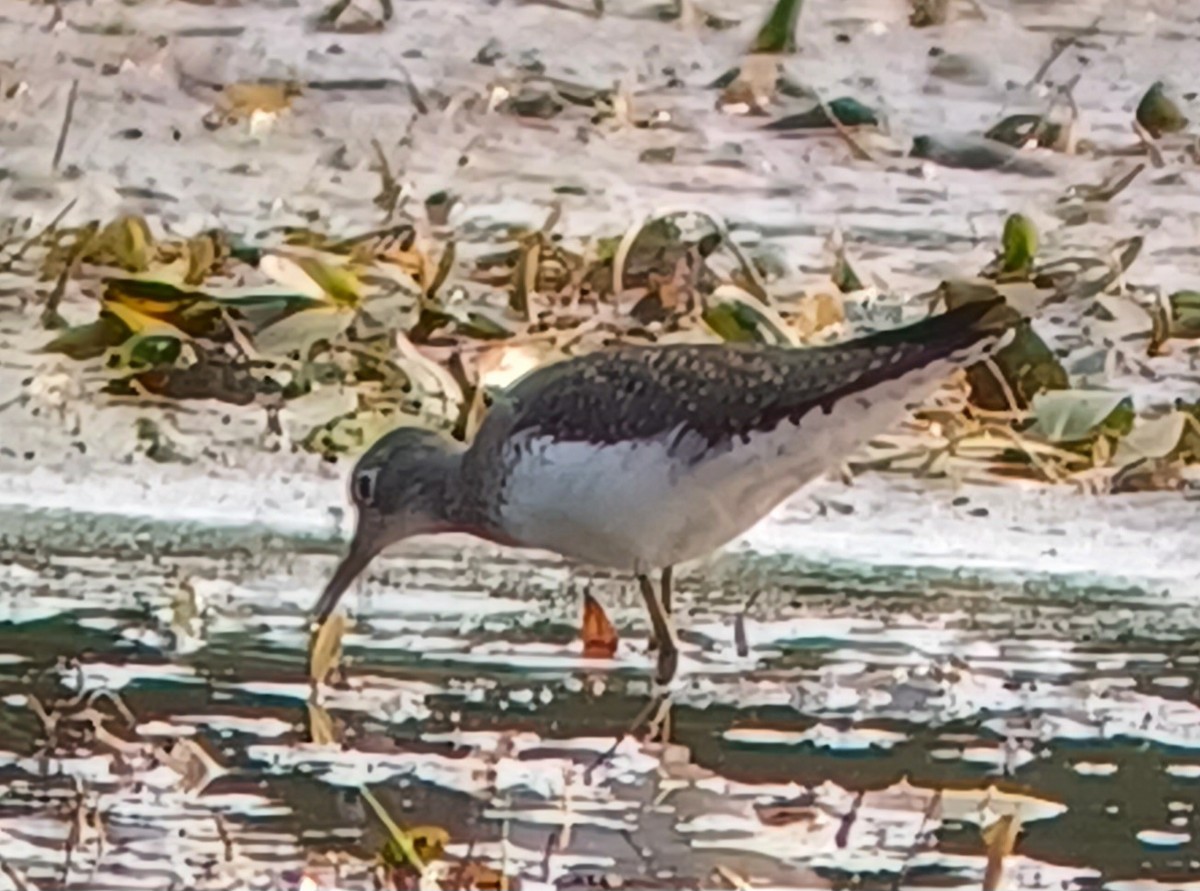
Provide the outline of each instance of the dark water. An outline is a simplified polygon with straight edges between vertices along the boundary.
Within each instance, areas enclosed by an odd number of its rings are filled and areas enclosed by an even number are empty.
[[[1161,590],[1027,574],[839,566],[791,557],[732,556],[680,582],[685,672],[673,695],[670,748],[626,736],[610,760],[592,768],[647,703],[645,639],[634,593],[616,579],[589,579],[555,565],[444,547],[382,563],[367,582],[347,641],[348,687],[323,693],[336,744],[313,746],[304,667],[303,614],[337,547],[333,542],[275,534],[262,528],[226,530],[80,516],[17,512],[4,522],[0,639],[0,774],[5,860],[35,885],[85,887],[292,887],[310,879],[326,886],[370,887],[366,865],[385,837],[356,790],[365,783],[398,823],[442,826],[452,839],[447,860],[487,858],[530,887],[588,881],[660,882],[663,887],[722,887],[717,870],[782,887],[979,887],[984,861],[978,823],[1017,810],[1026,826],[1007,865],[1004,888],[1157,887],[1119,883],[1150,876],[1171,887],[1196,870],[1195,809],[1200,802],[1200,647],[1195,638],[1200,603]],[[579,593],[586,583],[605,604],[623,639],[612,663],[578,658]],[[750,593],[758,595],[744,622],[751,654],[739,659],[733,646],[734,618]],[[170,741],[184,732],[218,767],[199,769]],[[200,616],[185,636],[179,603],[197,604]],[[328,860],[345,854],[338,885]],[[52,724],[39,719],[29,697],[36,696]]]

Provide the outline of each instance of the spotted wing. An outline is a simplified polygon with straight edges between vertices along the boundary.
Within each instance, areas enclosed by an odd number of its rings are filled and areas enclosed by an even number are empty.
[[[829,414],[837,403],[942,360],[966,360],[983,354],[1010,326],[1014,314],[993,313],[1004,301],[999,298],[969,303],[929,319],[840,344],[808,349],[722,345],[621,346],[545,366],[522,379],[507,393],[504,425],[507,437],[529,430],[565,442],[609,443],[656,438],[678,430],[697,435],[712,444],[774,428],[786,420],[795,423],[817,408]]]

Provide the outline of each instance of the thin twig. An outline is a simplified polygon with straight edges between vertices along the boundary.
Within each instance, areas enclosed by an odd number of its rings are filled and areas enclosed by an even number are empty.
[[[79,198],[73,198],[63,207],[47,225],[20,245],[17,250],[0,264],[0,271],[10,270],[14,264],[20,260],[28,250],[40,241],[56,228],[75,205]]]
[[[613,257],[612,285],[614,297],[618,302],[624,289],[624,269],[630,250],[643,229],[653,217],[647,215],[642,217],[627,229],[618,245]]]
[[[943,790],[938,789],[931,799],[923,814],[921,822],[897,874],[894,878],[891,891],[900,891],[910,862],[919,847],[927,825],[940,805],[943,797]]]
[[[1042,461],[1040,456],[1036,455],[1034,450],[1029,447],[1024,438],[1016,432],[1004,426],[996,427],[1001,434],[1007,436],[1025,454],[1036,469],[1043,474],[1045,478],[1056,484],[1062,482],[1062,476],[1052,469],[1050,465]]]
[[[1149,156],[1152,164],[1157,169],[1161,169],[1165,167],[1166,163],[1161,151],[1155,143],[1154,137],[1136,120],[1131,125],[1134,132]]]
[[[72,122],[79,84],[79,79],[74,79],[72,83],[68,96],[66,107],[52,162],[52,170],[57,171],[64,152],[69,130]]]
[[[583,777],[585,783],[591,784],[594,772],[612,758],[626,734],[637,730],[652,714],[656,714],[665,698],[669,698],[669,692],[651,697],[646,706],[640,711],[631,724],[629,729],[617,736],[610,748],[599,756],[594,762],[585,769]]]
[[[614,256],[613,290],[618,296],[623,288],[623,271],[628,252],[644,226],[652,220],[676,216],[691,215],[706,219],[720,235],[722,246],[727,247],[737,261],[746,280],[741,286],[766,306],[773,304],[764,282],[753,265],[730,236],[728,225],[712,211],[698,207],[683,205],[677,205],[655,209],[645,216],[625,233]]]
[[[1097,16],[1089,26],[1078,33],[1065,37],[1056,37],[1052,43],[1052,50],[1050,56],[1044,61],[1035,74],[1033,79],[1026,86],[1031,89],[1042,81],[1050,69],[1066,50],[1077,43],[1079,37],[1097,33],[1099,25],[1102,20],[1102,16]]]
[[[989,356],[983,360],[985,365],[993,376],[1001,389],[1005,399],[1009,411],[1015,414],[1019,413],[1020,409],[1016,399],[1015,394],[1001,370],[993,358]]]
[[[1038,85],[1045,77],[1049,70],[1067,49],[1074,45],[1076,38],[1075,34],[1067,37],[1057,37],[1053,39],[1051,53],[1047,59],[1043,62],[1027,85],[1027,89]]]
[[[23,876],[17,872],[13,866],[0,854],[0,872],[7,876],[14,887],[18,891],[34,891],[33,886],[29,884]]]
[[[858,159],[877,163],[875,158],[861,146],[845,126],[836,116],[820,95],[814,92],[813,94],[822,110],[842,139],[850,148],[853,155]]]
[[[40,319],[42,326],[47,329],[62,327],[65,323],[57,311],[64,295],[70,277],[76,271],[83,256],[92,245],[99,231],[97,223],[93,222],[80,230],[75,243],[70,250],[67,260],[54,288],[49,295]]]

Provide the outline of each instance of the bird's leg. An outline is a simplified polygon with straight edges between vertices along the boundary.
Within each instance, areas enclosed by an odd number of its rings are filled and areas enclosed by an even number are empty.
[[[640,573],[637,578],[649,615],[654,636],[658,642],[658,659],[655,679],[659,684],[667,685],[674,676],[678,663],[678,650],[674,633],[669,617],[657,592],[649,577]]]
[[[672,611],[672,567],[668,566],[662,570],[661,583],[661,600],[665,614],[670,618]],[[655,651],[658,647],[658,638],[656,632],[652,631],[649,642],[649,651]]]

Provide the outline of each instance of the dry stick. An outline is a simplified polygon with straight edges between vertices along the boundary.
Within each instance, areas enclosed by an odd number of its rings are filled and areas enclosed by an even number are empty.
[[[1005,377],[993,358],[989,356],[983,360],[985,365],[993,376],[1001,389],[1008,407],[1009,411],[1015,414],[1019,414],[1020,410],[1014,393]]]
[[[7,876],[14,887],[18,891],[34,891],[33,886],[28,883],[22,875],[18,873],[12,865],[0,853],[0,872]]]
[[[715,866],[714,871],[737,891],[749,891],[752,887],[744,878],[722,863]]]
[[[1109,201],[1127,188],[1146,168],[1145,163],[1138,163],[1135,167],[1115,180],[1103,183],[1089,196],[1093,200],[1104,202]]]
[[[542,874],[540,879],[544,882],[549,882],[550,878],[550,873],[551,859],[554,851],[559,848],[559,836],[557,832],[552,831],[547,838],[543,853],[541,868]],[[462,887],[457,882],[455,886]],[[458,880],[461,883],[461,874]]]
[[[399,237],[402,251],[405,244],[411,247],[410,238],[415,241],[415,230],[409,222],[394,225],[372,230],[356,235],[347,237],[327,245],[326,249],[335,253],[348,250],[360,244],[375,240],[382,240]]]
[[[613,258],[612,286],[615,299],[619,301],[621,295],[624,290],[624,269],[630,250],[643,229],[653,217],[652,215],[644,215],[627,229],[618,245]]]
[[[411,103],[419,115],[427,115],[429,112],[429,108],[407,69],[403,64],[396,63],[399,70],[404,80],[405,87]]]
[[[1154,167],[1158,169],[1165,167],[1165,161],[1161,151],[1157,146],[1153,137],[1136,119],[1132,124],[1132,128],[1135,133],[1146,150]]]
[[[72,121],[79,86],[79,82],[77,78],[72,82],[63,119],[52,162],[52,170],[57,171],[64,151],[68,134]]]
[[[64,295],[70,277],[77,268],[82,256],[90,247],[96,237],[98,227],[93,223],[90,230],[85,233],[81,233],[75,245],[72,246],[70,254],[56,283],[48,298],[40,319],[43,328],[49,329],[59,327],[64,323],[58,312],[58,308]]]
[[[74,851],[82,842],[82,814],[84,806],[84,790],[80,781],[76,778],[75,785],[76,797],[73,811],[71,815],[71,825],[65,845],[65,855],[61,880],[61,887],[69,889],[71,871]]]
[[[1035,86],[1042,81],[1050,69],[1066,50],[1077,43],[1079,37],[1096,33],[1103,16],[1097,16],[1089,26],[1077,34],[1066,37],[1059,37],[1054,39],[1050,56],[1046,59],[1038,69],[1033,79],[1028,83],[1027,88]]]
[[[747,658],[749,654],[749,647],[745,627],[745,616],[752,608],[762,592],[761,587],[749,597],[743,607],[742,611],[736,615],[734,626],[734,639],[736,655],[740,658]]]
[[[902,885],[908,869],[909,863],[915,854],[924,834],[926,826],[941,803],[943,795],[943,790],[939,789],[931,797],[930,802],[923,814],[922,820],[897,874],[894,878],[891,891],[900,891]]]
[[[1001,426],[996,428],[1004,435],[1011,439],[1018,448],[1029,458],[1031,463],[1050,481],[1057,484],[1062,482],[1063,478],[1057,471],[1053,471],[1050,465],[1043,462],[1033,449],[1029,448],[1023,437],[1008,427]]]
[[[506,816],[502,823],[501,832],[501,862],[500,891],[509,891],[509,882],[508,878],[509,864],[510,828],[510,820]]]
[[[27,251],[57,227],[78,201],[78,198],[73,198],[59,211],[51,221],[36,234],[27,239],[17,250],[0,265],[0,271],[7,271],[22,258]]]
[[[860,160],[865,160],[874,163],[878,163],[874,157],[861,146],[845,126],[836,116],[820,95],[814,92],[813,94],[822,110],[842,139],[850,148],[853,155]]]
[[[615,740],[610,748],[599,756],[594,762],[585,769],[583,776],[585,782],[590,784],[595,771],[612,758],[623,739],[625,734],[621,733]],[[669,692],[651,697],[649,702],[638,714],[630,726],[630,732],[641,726],[651,715],[656,713],[664,699],[669,698]]]
[[[1051,53],[1038,69],[1031,81],[1027,84],[1027,88],[1031,88],[1041,83],[1049,70],[1065,51],[1076,43],[1076,35],[1065,37],[1057,37],[1053,40]]]

